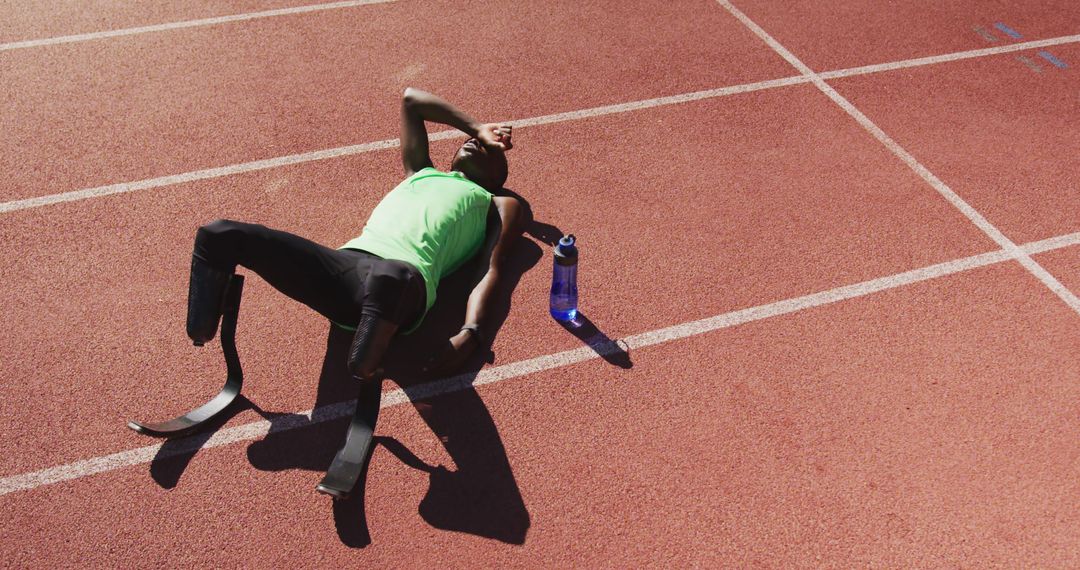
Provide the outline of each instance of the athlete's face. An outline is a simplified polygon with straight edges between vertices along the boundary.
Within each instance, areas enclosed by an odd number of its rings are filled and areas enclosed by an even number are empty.
[[[471,180],[490,190],[492,185],[498,185],[505,179],[506,169],[506,159],[502,149],[486,147],[475,138],[470,138],[459,148],[452,161],[451,169],[459,171]]]

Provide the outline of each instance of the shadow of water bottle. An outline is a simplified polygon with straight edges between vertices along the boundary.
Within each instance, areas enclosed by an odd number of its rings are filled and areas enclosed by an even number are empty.
[[[604,333],[583,313],[579,310],[575,318],[569,321],[556,321],[565,329],[578,338],[593,350],[608,363],[624,369],[632,368],[633,364],[625,343],[613,340]]]

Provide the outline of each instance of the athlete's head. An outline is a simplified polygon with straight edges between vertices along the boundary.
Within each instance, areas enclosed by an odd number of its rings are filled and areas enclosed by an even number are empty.
[[[497,191],[504,185],[508,175],[508,166],[504,150],[499,148],[486,146],[475,138],[470,138],[459,148],[452,160],[451,169],[462,172],[466,177],[490,191]]]

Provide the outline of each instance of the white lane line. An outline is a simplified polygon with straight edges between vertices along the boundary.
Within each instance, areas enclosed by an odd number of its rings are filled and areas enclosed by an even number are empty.
[[[475,374],[463,374],[409,388],[390,391],[383,395],[381,407],[385,408],[558,368],[594,359],[625,349],[639,349],[790,313],[834,303],[1007,261],[1017,258],[1016,252],[998,250],[807,295],[748,308],[633,335],[625,338],[484,369]],[[262,420],[218,431],[208,438],[193,436],[173,442],[163,458],[203,449],[256,439],[266,435],[349,416],[354,411],[354,400],[306,411],[272,420]],[[79,461],[27,473],[0,478],[0,496],[15,492],[151,462],[163,445],[158,444]],[[1022,251],[1041,252],[1080,244],[1080,232],[1027,244]]]
[[[120,183],[0,203],[0,213],[3,213],[54,204],[150,189],[188,182],[228,176],[243,173],[357,154],[396,147],[400,144],[398,138],[380,141],[254,161],[131,182]]]
[[[570,121],[599,116],[615,114],[714,98],[812,82],[809,78],[801,76],[790,77],[763,81],[726,87],[655,98],[626,103],[615,104],[568,112],[510,121],[515,126],[526,127]]]
[[[54,204],[80,200],[238,174],[399,147],[398,138],[379,141],[283,156],[141,180],[114,184],[0,203],[0,214]],[[813,82],[813,76],[798,75],[790,77],[623,103],[509,121],[514,126],[525,127],[564,122],[701,100]],[[828,72],[817,77],[846,77],[869,74],[896,69],[934,64],[1050,45],[1080,42],[1080,34],[1050,39],[962,52]],[[464,136],[454,131],[441,131],[430,135],[433,140],[456,138]]]
[[[1029,256],[913,156],[799,59],[736,7],[728,0],[716,1],[802,74],[811,79],[815,86],[837,104],[873,136],[921,177],[983,232],[997,243],[1004,251],[1008,252],[1075,311],[1080,315],[1080,299]]]
[[[1061,37],[1010,44],[987,48],[978,49],[887,63],[876,64],[820,73],[816,76],[826,80],[830,79],[896,70],[907,68],[975,58],[1058,45],[1080,42],[1080,34]]]
[[[1080,243],[1080,232],[1077,232],[1030,243],[1022,247],[1026,254],[1032,255],[1077,244]]]
[[[354,7],[373,4],[389,3],[397,0],[347,0],[336,2],[301,6],[207,18],[112,30],[78,34],[31,40],[18,41],[0,44],[0,52],[19,49],[71,43],[187,28],[272,17]]]
[[[395,138],[367,143],[289,155],[131,182],[119,183],[73,191],[11,201],[0,203],[0,213],[4,213],[54,204],[150,189],[177,184],[329,159],[400,147],[400,140]],[[801,76],[792,77],[656,98],[508,121],[516,127],[525,127],[570,121],[637,110],[760,90],[801,83],[809,83],[811,79]],[[465,138],[464,134],[454,129],[429,133],[429,140]]]

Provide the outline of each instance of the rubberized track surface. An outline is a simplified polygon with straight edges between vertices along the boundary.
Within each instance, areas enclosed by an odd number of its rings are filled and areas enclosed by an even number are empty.
[[[1080,565],[1080,184],[1079,11],[1075,3],[882,6],[878,3],[726,1],[528,3],[400,1],[299,10],[287,2],[95,4],[77,13],[20,1],[0,35],[0,132],[0,241],[4,248],[0,297],[9,331],[3,342],[3,412],[0,416],[0,559],[8,566],[429,566],[608,567],[676,566],[1075,567]],[[512,296],[490,357],[450,380],[420,376],[412,364],[461,323],[465,281],[451,278],[425,331],[396,348],[363,500],[334,504],[313,490],[343,437],[353,387],[341,380],[340,338],[327,336],[327,322],[252,277],[247,284],[237,332],[248,402],[216,431],[159,446],[125,429],[126,419],[164,419],[207,399],[225,378],[216,344],[194,350],[183,332],[187,265],[195,228],[219,216],[258,222],[335,246],[354,236],[379,198],[398,181],[397,99],[408,84],[441,94],[483,120],[511,120],[516,126],[509,187],[529,200],[538,221],[516,247]],[[574,336],[546,317],[551,238],[561,232],[578,234],[582,247],[582,310],[595,328]],[[96,33],[242,14],[252,17],[114,34]],[[431,153],[442,168],[461,139],[433,140]],[[91,34],[37,46],[16,43]]]

